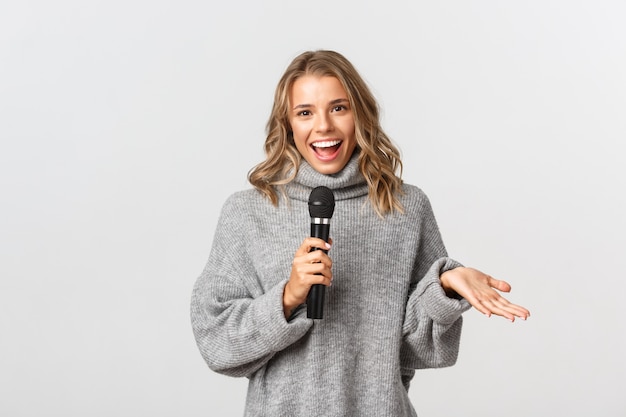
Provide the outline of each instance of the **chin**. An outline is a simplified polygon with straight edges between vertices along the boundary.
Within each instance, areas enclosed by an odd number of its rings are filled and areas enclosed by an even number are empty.
[[[312,164],[309,162],[310,165],[317,171],[322,174],[327,175],[332,175],[338,173],[345,167],[346,163],[342,164],[338,162],[329,164],[322,164],[318,163]]]

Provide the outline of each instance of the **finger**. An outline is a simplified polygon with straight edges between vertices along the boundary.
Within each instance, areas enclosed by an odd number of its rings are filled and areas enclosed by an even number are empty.
[[[311,264],[303,264],[299,267],[299,271],[302,276],[319,275],[330,278],[332,277],[332,273],[331,269],[322,263],[313,263]]]
[[[503,292],[507,292],[507,293],[511,291],[511,287],[510,284],[505,281],[494,279],[496,278],[490,277],[489,278],[489,285],[493,288],[497,289],[499,291]]]
[[[512,322],[515,320],[515,315],[502,306],[498,301],[490,300],[483,300],[482,303],[491,313],[505,318]]]
[[[514,304],[510,302],[506,299],[501,296],[498,301],[500,302],[500,306],[510,312],[516,316],[521,318],[526,319],[530,316],[530,312],[525,308],[521,306]]]
[[[317,249],[326,250],[326,251],[330,249],[331,245],[320,238],[308,237],[303,242],[299,248],[296,254],[302,255],[306,253],[311,252],[313,248]]]
[[[524,320],[525,320],[530,316],[530,312],[526,309],[520,306],[511,303],[507,300],[503,298],[498,299],[500,300],[491,300],[485,304],[492,305],[491,309],[492,313],[506,318],[513,322],[516,316]]]
[[[319,284],[330,286],[332,279],[332,274],[330,277],[322,275],[310,274],[295,275],[288,281],[285,287],[285,294],[286,294],[296,300],[295,303],[298,304],[302,303],[306,298],[312,285]]]
[[[480,312],[488,317],[492,316],[491,315],[491,311],[484,305],[483,305],[482,301],[475,296],[471,295],[472,296],[468,295],[463,297],[470,303],[470,305]]]
[[[475,308],[490,318],[493,314],[504,317],[511,321],[514,321],[515,316],[507,307],[508,301],[502,297],[495,291],[490,291],[492,292],[475,295],[472,300],[467,299]]]
[[[313,251],[305,254],[294,259],[294,263],[311,264],[321,263],[329,268],[332,267],[332,260],[327,254],[322,251]]]
[[[332,275],[329,270],[324,273],[318,273],[314,272],[308,273],[303,273],[298,276],[298,284],[307,294],[311,286],[317,284],[321,284],[326,286],[330,286],[332,281]]]
[[[327,286],[331,286],[332,284],[332,276],[328,276],[317,274],[311,276],[310,281],[311,285],[320,284]]]
[[[311,275],[320,274],[326,277],[332,277],[331,267],[327,264],[323,262],[297,262],[292,265],[292,276],[296,277],[300,282],[307,283],[307,276]]]
[[[509,308],[509,312],[510,311],[515,315],[525,320],[529,317],[530,317],[530,312],[526,309],[522,307],[517,305],[511,304]]]
[[[521,318],[526,319],[530,316],[530,312],[526,309],[520,306],[515,305],[513,304],[509,304],[506,308],[507,310],[516,316]]]
[[[309,245],[309,249],[318,248],[316,249],[328,250],[331,248],[331,244],[327,242],[320,238],[313,237],[305,238],[305,242]]]

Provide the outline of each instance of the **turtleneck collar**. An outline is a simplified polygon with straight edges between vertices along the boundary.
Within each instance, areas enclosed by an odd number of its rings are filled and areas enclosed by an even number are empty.
[[[303,159],[295,179],[285,187],[286,192],[289,197],[297,200],[308,201],[309,196],[312,189],[318,186],[325,186],[332,190],[336,201],[353,198],[368,194],[368,187],[364,177],[359,170],[358,163],[358,152],[354,152],[351,158],[344,168],[339,172],[335,174],[329,175],[322,174],[317,171]]]

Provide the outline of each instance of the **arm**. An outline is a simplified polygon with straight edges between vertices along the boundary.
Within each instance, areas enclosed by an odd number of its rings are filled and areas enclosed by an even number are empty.
[[[461,314],[472,306],[489,317],[493,314],[502,316],[512,321],[517,317],[525,319],[529,317],[529,311],[522,307],[511,303],[500,295],[498,291],[509,292],[511,288],[508,283],[501,281],[472,268],[466,268],[446,257],[446,253],[429,201],[425,197],[420,212],[420,241],[414,276],[419,280],[407,303],[405,321],[403,329],[404,341],[401,354],[403,367],[412,369],[454,365],[457,356],[462,322]],[[426,273],[421,272],[422,265],[430,265],[431,260],[438,256],[442,257],[434,262]]]
[[[430,204],[425,194],[421,193],[414,207],[407,210],[416,213],[417,235],[418,243],[414,261],[411,283],[411,288],[407,302],[403,327],[403,341],[400,354],[401,358],[401,365],[405,370],[414,369],[451,366],[457,361],[462,322],[461,314],[471,307],[463,298],[447,296],[440,282],[440,277],[444,272],[462,266],[448,257]]]
[[[434,262],[425,274],[409,297],[407,304],[403,332],[403,343],[401,349],[401,364],[403,368],[416,369],[452,366],[457,360],[462,324],[462,313],[471,307],[465,300],[449,297],[445,293],[440,283],[440,274],[445,271],[460,266],[457,262],[446,257],[442,257]]]
[[[201,354],[212,370],[231,376],[249,376],[268,362],[274,355],[302,337],[311,326],[311,321],[297,315],[289,321],[285,319],[283,308],[283,293],[287,278],[264,291],[253,266],[249,251],[250,240],[246,235],[245,213],[230,198],[224,206],[215,234],[213,245],[206,267],[196,282],[192,295],[191,306],[191,321],[197,344]]]
[[[525,320],[530,316],[530,312],[525,308],[511,303],[506,299],[500,295],[498,291],[510,293],[511,287],[507,282],[496,279],[475,269],[459,267],[445,272],[441,275],[441,285],[447,293],[454,293],[458,294],[468,301],[472,306],[482,313],[489,317],[493,314],[501,316],[513,322],[517,316]]]

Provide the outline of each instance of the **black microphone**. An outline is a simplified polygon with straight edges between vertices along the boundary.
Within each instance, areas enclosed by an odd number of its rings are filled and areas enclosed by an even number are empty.
[[[335,201],[333,192],[325,186],[320,186],[313,189],[310,195],[308,202],[311,219],[311,237],[316,237],[328,242],[329,238],[330,222],[334,211]],[[323,310],[325,291],[325,286],[322,284],[313,284],[307,297],[307,318],[318,319],[323,319]],[[322,250],[327,254],[327,250],[313,248],[312,251],[317,250]]]

